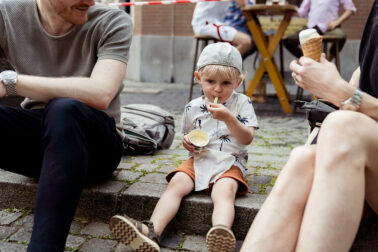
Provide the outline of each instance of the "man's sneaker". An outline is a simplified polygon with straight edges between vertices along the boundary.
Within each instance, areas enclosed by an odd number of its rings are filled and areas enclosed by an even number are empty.
[[[236,241],[235,237],[233,233],[227,226],[221,225],[214,225],[208,232],[206,236],[206,244],[209,252],[234,252],[236,247]]]
[[[129,246],[137,252],[159,252],[160,248],[158,244],[159,242],[159,238],[156,234],[154,230],[153,223],[150,221],[144,221],[140,222],[126,216],[114,215],[110,220],[110,228],[114,235],[124,244]],[[149,230],[148,236],[142,233],[142,224],[146,224]]]

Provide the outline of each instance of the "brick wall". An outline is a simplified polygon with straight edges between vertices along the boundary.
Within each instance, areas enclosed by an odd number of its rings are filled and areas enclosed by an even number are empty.
[[[134,19],[135,17],[135,34],[152,35],[160,35],[167,36],[172,35],[172,31],[175,36],[191,36],[192,34],[191,20],[195,4],[178,4],[174,5],[139,6],[135,8]],[[357,13],[344,23],[342,28],[347,33],[348,39],[359,40],[361,37],[363,29],[365,23],[371,7],[374,0],[354,0],[357,9]],[[297,0],[290,0],[291,3],[300,2]]]
[[[134,16],[136,29],[134,34],[153,35],[162,35],[168,36],[172,34],[172,33],[177,36],[187,36],[192,34],[191,20],[195,4],[188,4],[184,4],[168,5],[136,6]]]
[[[374,0],[353,0],[354,3],[357,9],[357,11],[356,15],[351,16],[344,24],[343,22],[342,28],[346,33],[348,37],[348,39],[357,39],[357,40],[361,39],[363,30],[365,24]]]

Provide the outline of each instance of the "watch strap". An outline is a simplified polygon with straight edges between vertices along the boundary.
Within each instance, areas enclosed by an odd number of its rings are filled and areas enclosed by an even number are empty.
[[[340,109],[342,109],[348,105],[353,105],[355,107],[356,111],[359,109],[361,102],[363,94],[363,92],[358,88],[357,88],[352,96],[347,99],[341,103]]]
[[[17,95],[16,86],[16,82],[11,82],[5,85],[7,92],[7,96],[15,96]]]

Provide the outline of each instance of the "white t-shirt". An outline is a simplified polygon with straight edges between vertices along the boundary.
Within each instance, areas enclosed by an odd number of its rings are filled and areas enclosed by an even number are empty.
[[[185,106],[185,110],[183,116],[182,133],[186,134],[195,129],[201,129],[208,133],[210,139],[209,143],[204,149],[208,151],[201,151],[200,154],[194,154],[195,186],[196,191],[206,189],[210,183],[214,182],[233,165],[238,166],[245,177],[246,173],[246,164],[248,159],[247,146],[239,143],[229,130],[224,122],[212,118],[212,114],[206,110],[209,103],[203,96],[193,100]],[[243,94],[233,92],[223,105],[229,109],[244,125],[258,128],[258,122],[250,98]]]

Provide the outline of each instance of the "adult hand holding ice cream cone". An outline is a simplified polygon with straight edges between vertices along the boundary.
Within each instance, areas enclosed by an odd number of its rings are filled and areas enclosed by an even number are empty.
[[[297,85],[312,93],[316,97],[323,98],[338,105],[339,98],[337,97],[339,92],[333,92],[333,89],[338,90],[342,90],[344,86],[345,82],[340,75],[335,65],[327,60],[325,57],[325,54],[322,54],[319,63],[307,57],[300,57],[299,62],[295,60],[290,63],[290,68],[292,71],[292,75],[294,80]]]

